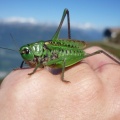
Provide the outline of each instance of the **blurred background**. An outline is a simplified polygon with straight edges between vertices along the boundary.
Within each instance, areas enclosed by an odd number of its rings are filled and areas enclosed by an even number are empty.
[[[120,58],[120,0],[79,0],[68,1],[62,0],[56,1],[58,0],[27,0],[23,1],[17,0],[0,0],[0,46],[16,50],[19,50],[20,47],[28,43],[35,42],[41,40],[50,40],[54,34],[58,26],[61,19],[64,8],[68,8],[70,13],[71,31],[71,38],[85,41],[88,43],[88,47],[90,46],[97,45],[102,47],[113,54],[119,58]],[[9,72],[13,70],[13,68],[17,68],[20,66],[22,59],[19,53],[20,52],[16,52],[3,49],[0,49],[0,79],[3,79]],[[67,38],[67,23],[65,19],[63,26],[61,30],[60,38]],[[17,44],[17,46],[11,37],[10,34],[12,34]]]

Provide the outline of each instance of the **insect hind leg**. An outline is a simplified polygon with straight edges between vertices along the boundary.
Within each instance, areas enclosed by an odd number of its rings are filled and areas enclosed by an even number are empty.
[[[96,51],[90,54],[88,54],[83,58],[85,58],[98,54],[102,53],[111,59],[115,62],[119,64],[120,66],[120,61],[117,60],[110,55],[106,52],[102,50],[97,50],[99,51]]]
[[[52,36],[52,41],[56,40],[57,39],[58,39],[59,34],[63,23],[66,16],[67,14],[67,18],[68,30],[68,39],[71,39],[71,34],[70,23],[70,19],[69,10],[68,9],[64,9],[62,17],[58,27],[53,37]]]

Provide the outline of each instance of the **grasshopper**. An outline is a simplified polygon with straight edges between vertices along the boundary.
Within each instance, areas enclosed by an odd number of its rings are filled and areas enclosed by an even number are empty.
[[[62,68],[61,79],[62,81],[66,82],[68,81],[64,80],[64,74],[65,68],[73,65],[84,59],[84,58],[92,56],[98,54],[102,53],[109,57],[114,61],[119,64],[120,64],[120,62],[112,57],[104,51],[103,50],[99,50],[90,54],[88,54],[83,50],[86,46],[86,43],[83,41],[71,39],[70,22],[69,10],[68,9],[64,9],[62,17],[58,27],[56,31],[51,40],[45,41],[40,40],[40,41],[32,43],[22,46],[19,50],[20,53],[23,59],[23,60],[20,67],[21,69],[23,66],[24,61],[26,63],[31,67],[35,67],[34,68],[33,72],[32,72],[27,75],[31,75],[34,74],[39,67],[44,68],[42,67],[48,66],[54,68]],[[68,38],[66,39],[60,39],[59,36],[60,31],[63,23],[66,16],[67,15],[68,33]]]

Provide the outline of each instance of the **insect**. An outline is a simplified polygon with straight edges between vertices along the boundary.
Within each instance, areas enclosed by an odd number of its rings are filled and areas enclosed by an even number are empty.
[[[64,9],[62,17],[59,25],[56,31],[51,40],[45,41],[40,41],[33,43],[28,44],[23,46],[19,49],[19,51],[23,59],[23,61],[21,64],[20,68],[22,68],[24,62],[28,64],[30,67],[34,67],[34,71],[28,74],[30,75],[34,74],[39,67],[44,68],[42,67],[48,66],[54,68],[62,68],[61,79],[62,81],[66,82],[68,81],[64,80],[64,74],[65,68],[73,65],[77,63],[83,59],[87,57],[89,57],[98,54],[102,53],[109,57],[114,61],[119,64],[120,64],[120,62],[115,59],[108,54],[104,51],[103,50],[99,50],[93,53],[89,54],[85,53],[85,51],[83,50],[86,46],[86,43],[83,41],[71,39],[70,22],[69,10],[68,9]],[[66,16],[67,16],[68,32],[68,38],[66,39],[60,39],[59,36],[60,31],[63,23]]]

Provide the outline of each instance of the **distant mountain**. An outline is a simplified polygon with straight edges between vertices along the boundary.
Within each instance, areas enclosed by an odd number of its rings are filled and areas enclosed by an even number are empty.
[[[54,34],[57,28],[57,26],[52,26],[48,25],[48,26],[44,24],[39,24],[23,23],[15,22],[10,23],[0,22],[0,46],[15,49],[19,49],[19,47],[25,44],[41,40],[50,40]],[[0,78],[3,74],[4,77],[6,70],[7,72],[14,68],[19,67],[20,63],[22,60],[19,54],[20,53],[17,53],[1,49],[0,50]],[[86,29],[72,28],[71,26],[71,35],[72,39],[75,39],[89,41],[102,40],[103,38],[103,31],[97,30],[92,28],[90,29]],[[60,38],[67,38],[67,27],[62,27],[60,35]],[[11,33],[15,40],[15,41],[10,37],[10,33]],[[15,42],[16,40],[17,45],[16,47]]]
[[[39,24],[23,23],[16,22],[8,23],[0,22],[0,41],[5,44],[8,42],[9,43],[11,43],[10,38],[11,40],[10,35],[10,33],[12,33],[16,41],[17,39],[18,43],[21,43],[21,41],[24,45],[24,43],[33,42],[41,39],[45,40],[49,39],[47,40],[51,39],[56,30],[58,26],[49,26],[48,24],[48,26],[44,24]],[[86,41],[101,40],[103,37],[102,32],[104,32],[96,29],[91,28],[87,29],[73,28],[71,28],[71,34],[73,35],[71,35],[73,39],[78,39],[82,40],[81,39]],[[60,38],[67,38],[67,28],[65,27],[64,26],[61,30]]]

